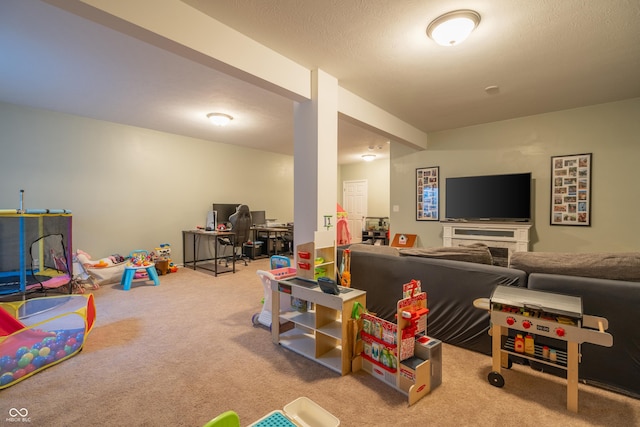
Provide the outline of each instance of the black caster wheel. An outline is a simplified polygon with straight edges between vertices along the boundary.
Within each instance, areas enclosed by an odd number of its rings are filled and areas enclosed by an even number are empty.
[[[252,316],[252,323],[254,326],[258,326],[259,322],[258,320],[259,318],[259,313],[257,313]]]
[[[493,371],[488,374],[488,380],[490,384],[496,387],[500,388],[504,386],[504,379],[503,377],[500,373]]]

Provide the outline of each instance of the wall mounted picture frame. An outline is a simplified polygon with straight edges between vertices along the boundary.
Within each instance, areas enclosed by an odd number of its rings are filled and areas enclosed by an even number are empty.
[[[434,167],[416,168],[416,221],[439,221],[439,166]]]
[[[551,157],[551,194],[550,225],[591,226],[591,198],[592,153],[558,156]]]

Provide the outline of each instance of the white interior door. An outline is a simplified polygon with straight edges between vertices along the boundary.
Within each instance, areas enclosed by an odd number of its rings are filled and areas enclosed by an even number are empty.
[[[352,243],[357,243],[362,241],[362,232],[365,218],[367,214],[368,190],[368,180],[357,180],[355,181],[343,181],[343,207],[348,215],[348,221],[351,238]]]

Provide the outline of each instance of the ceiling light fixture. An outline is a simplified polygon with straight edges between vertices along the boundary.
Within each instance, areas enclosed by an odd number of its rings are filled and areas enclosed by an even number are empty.
[[[464,41],[478,25],[480,21],[480,16],[477,12],[470,10],[456,10],[440,16],[431,22],[427,28],[427,35],[438,44],[444,46],[452,46],[457,45]]]
[[[376,155],[374,154],[365,154],[361,156],[364,161],[373,161],[376,157]]]
[[[212,124],[218,126],[225,126],[229,124],[233,118],[233,117],[227,114],[221,113],[210,113],[206,115],[208,116],[207,117]]]

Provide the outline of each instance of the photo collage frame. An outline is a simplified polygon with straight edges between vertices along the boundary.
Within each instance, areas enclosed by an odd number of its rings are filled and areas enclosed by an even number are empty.
[[[551,216],[550,221],[551,225],[589,226],[591,222],[590,212],[591,208],[591,177],[592,153],[557,156],[551,157]]]
[[[416,168],[416,220],[421,221],[439,221],[439,167]]]

